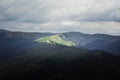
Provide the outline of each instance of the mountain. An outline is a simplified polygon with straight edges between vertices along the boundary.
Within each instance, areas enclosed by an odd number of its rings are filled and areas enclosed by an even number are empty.
[[[91,50],[103,50],[111,53],[115,55],[120,55],[120,49],[119,45],[120,47],[119,41],[120,43],[120,36],[114,36],[102,34],[92,34],[94,35],[80,33],[78,32],[67,32],[69,33],[64,33],[60,35],[62,39],[71,41],[71,42],[75,43],[76,47],[85,48]]]
[[[91,50],[103,50],[115,55],[120,55],[120,36],[114,36],[102,34],[92,34],[94,35],[80,33],[78,32],[67,32],[69,33],[54,34],[54,35],[43,37],[36,40],[39,42],[43,42],[53,44],[57,44],[55,43],[68,46],[75,46],[79,48],[85,48]]]
[[[119,37],[115,36],[103,35],[102,36],[97,34],[98,35],[81,34],[83,33],[74,32],[54,34],[48,33],[38,33],[18,32],[13,32],[4,30],[0,30],[0,79],[3,80],[10,80],[8,79],[17,80],[25,80],[23,79],[30,80],[47,80],[45,79],[54,80],[63,80],[74,79],[78,80],[83,79],[91,79],[100,80],[111,79],[115,80],[115,79],[119,78],[120,70],[120,56],[115,56],[116,53],[111,54],[111,53],[105,51],[99,50],[92,50],[85,48],[87,44],[94,41],[104,40],[109,42],[106,43],[111,43],[109,47],[106,48],[114,48],[112,47],[117,48],[113,51],[119,50]],[[99,42],[99,44],[104,44],[101,42]],[[110,40],[107,39],[112,39]],[[97,44],[92,44],[95,45]]]
[[[34,40],[41,37],[46,36],[53,35],[49,33],[34,33],[20,32],[13,32],[5,30],[0,30],[0,59],[6,59],[16,56],[24,54],[25,52],[33,47],[34,47],[35,41]]]
[[[30,41],[35,42],[33,41],[38,42],[44,42],[53,44],[57,44],[55,43],[68,46],[74,46],[80,48],[85,48],[91,50],[103,50],[115,55],[120,55],[120,36],[116,36],[101,34],[92,34],[94,35],[79,33],[81,32],[75,32],[61,33],[57,34],[59,33],[38,33],[22,32],[15,32],[4,30],[0,30],[0,42],[1,40],[0,44],[7,45],[3,43],[5,42],[4,41],[8,40],[8,44],[11,40],[8,39],[12,39],[15,38],[14,40],[18,41],[17,40],[17,39],[21,41],[23,41],[19,39],[24,39],[29,42]],[[15,41],[12,42],[15,43]]]

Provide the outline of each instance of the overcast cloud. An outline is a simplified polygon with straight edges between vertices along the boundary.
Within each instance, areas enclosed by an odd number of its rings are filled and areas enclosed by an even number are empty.
[[[35,32],[33,31],[40,32],[60,32],[77,31],[85,33],[100,33],[116,35],[120,35],[120,0],[0,0],[0,28],[3,29],[22,31],[30,31]]]

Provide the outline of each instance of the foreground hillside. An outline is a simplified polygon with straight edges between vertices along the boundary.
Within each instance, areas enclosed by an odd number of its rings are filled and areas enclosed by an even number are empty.
[[[17,56],[16,56],[8,60],[1,63],[0,66],[0,76],[1,80],[4,79],[8,79],[6,80],[13,79],[17,80],[21,79],[34,80],[34,79],[39,80],[43,80],[48,79],[52,80],[75,79],[88,79],[86,78],[95,79],[112,79],[116,79],[120,73],[120,68],[119,59],[115,56],[103,51],[90,51],[85,49],[81,49],[72,47],[68,47],[59,45],[38,44],[34,44],[35,47],[31,48],[32,49],[25,51],[27,52],[21,55]]]

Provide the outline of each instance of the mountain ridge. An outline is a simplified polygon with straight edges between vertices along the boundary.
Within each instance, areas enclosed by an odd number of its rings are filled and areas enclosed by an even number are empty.
[[[0,29],[0,32],[4,31],[5,32],[9,31],[7,32],[13,32],[13,33],[17,32],[22,33],[31,33],[35,34],[36,33],[40,33],[38,34],[42,33],[45,34],[43,33],[54,34],[58,34],[71,33],[77,33],[87,35],[92,35],[90,36],[95,35],[104,35],[109,36],[120,37],[120,35],[113,35],[109,34],[97,33],[92,34],[84,33],[76,31],[63,32],[58,33],[56,32],[57,33],[47,32],[37,32],[33,31],[35,32],[29,31],[30,32],[26,31],[28,32],[24,31],[15,31],[4,29]]]
[[[33,33],[26,32],[28,33],[20,32],[14,32],[3,30],[1,30],[0,33],[1,39],[2,37],[11,38],[9,37],[14,38],[12,37],[17,38],[22,38],[29,39],[34,41],[38,39],[42,38],[46,36],[60,35],[60,39],[61,38],[65,41],[70,41],[75,44],[76,47],[81,48],[85,48],[91,50],[102,50],[112,53],[116,55],[120,55],[120,47],[119,49],[120,43],[120,36],[114,36],[103,34],[84,34],[79,32],[75,32],[59,33],[53,33],[55,34],[49,33],[35,33],[31,32]]]

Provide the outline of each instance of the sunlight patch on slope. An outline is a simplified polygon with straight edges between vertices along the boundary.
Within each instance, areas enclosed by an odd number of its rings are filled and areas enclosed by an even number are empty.
[[[68,46],[75,46],[75,44],[73,42],[64,40],[58,35],[54,35],[52,36],[48,36],[40,38],[34,41],[45,43],[52,44],[58,44]]]

